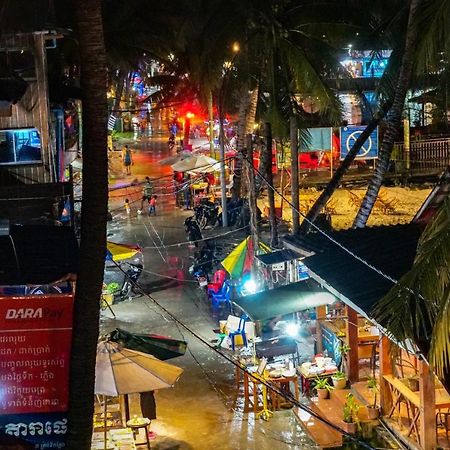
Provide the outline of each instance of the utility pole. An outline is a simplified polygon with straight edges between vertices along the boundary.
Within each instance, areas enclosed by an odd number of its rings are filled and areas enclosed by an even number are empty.
[[[270,155],[267,165],[264,169],[266,173],[264,174],[267,181],[267,185],[269,205],[269,218],[271,233],[271,237],[270,244],[272,248],[279,246],[278,245],[278,238],[277,221],[275,205],[275,193],[273,189],[272,159],[272,138],[271,125],[268,121],[265,125],[265,142],[266,148]]]
[[[298,155],[298,131],[297,118],[294,116],[290,116],[290,131],[291,153],[291,176],[292,174],[291,188],[292,218],[293,225],[292,230],[292,234],[296,235],[299,231],[299,221],[300,217],[299,212],[299,178]]]
[[[250,225],[251,233],[253,240],[254,249],[255,255],[259,247],[258,221],[257,218],[257,205],[255,187],[255,179],[253,163],[253,156],[252,135],[248,134],[246,137],[246,152],[248,188],[248,197],[250,217]]]
[[[226,185],[225,160],[225,145],[224,141],[225,139],[223,121],[223,112],[221,107],[219,116],[220,126],[219,144],[220,150],[220,173],[221,195],[222,217],[222,226],[227,228],[228,224],[227,208]]]
[[[209,129],[210,157],[215,158],[214,136],[214,125],[213,104],[213,95],[212,90],[209,90],[208,97],[208,117],[209,125],[208,123]]]

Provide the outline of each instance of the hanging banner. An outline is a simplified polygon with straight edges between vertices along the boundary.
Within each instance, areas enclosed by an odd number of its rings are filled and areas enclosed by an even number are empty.
[[[306,130],[308,135],[306,142],[302,142],[300,146],[300,152],[330,152],[332,149],[332,127],[320,127],[318,128],[309,128]]]
[[[349,152],[358,138],[366,128],[365,126],[348,126],[346,127],[341,127],[340,132],[340,159],[343,160]],[[370,135],[361,148],[356,157],[356,159],[376,159],[378,156],[378,128],[376,128]]]
[[[72,294],[42,295],[0,297],[0,431],[40,445],[36,448],[63,448],[63,436],[66,432],[67,419],[63,413],[68,410],[69,384],[69,369],[72,333],[72,318],[73,298]],[[50,446],[53,438],[57,444]]]

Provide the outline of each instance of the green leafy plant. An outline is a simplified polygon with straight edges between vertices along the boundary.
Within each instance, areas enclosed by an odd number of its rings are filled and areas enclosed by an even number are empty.
[[[120,289],[120,285],[118,283],[114,282],[108,284],[106,289],[107,293],[112,294],[113,294],[119,290]]]
[[[315,388],[318,389],[325,389],[329,392],[334,389],[334,387],[330,385],[328,378],[324,378],[316,377],[315,382]]]
[[[374,377],[369,377],[367,383],[367,385],[368,389],[372,392],[373,396],[373,403],[371,406],[372,408],[376,408],[377,406],[377,402],[378,384],[378,380]]]
[[[336,372],[336,373],[332,375],[332,378],[337,380],[346,379],[346,374],[344,372],[340,371]]]
[[[359,424],[358,413],[360,407],[356,402],[354,397],[353,394],[349,393],[346,397],[346,401],[343,406],[343,421],[347,423],[355,423]]]

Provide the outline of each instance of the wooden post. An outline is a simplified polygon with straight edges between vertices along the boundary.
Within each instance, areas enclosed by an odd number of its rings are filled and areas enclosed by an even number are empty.
[[[392,406],[392,394],[388,383],[384,380],[384,375],[392,375],[392,362],[390,356],[390,350],[391,342],[387,337],[383,335],[380,340],[379,359],[379,368],[380,366],[379,375],[380,400],[381,412],[388,413]]]
[[[322,338],[322,330],[320,320],[324,320],[326,317],[327,309],[326,305],[324,305],[316,307],[316,341],[317,343],[316,348],[318,353],[321,353],[323,351]]]
[[[425,361],[421,360],[419,362],[419,376],[420,398],[420,445],[423,450],[431,450],[435,448],[437,444],[436,434],[435,405],[435,394],[434,375]]]
[[[359,380],[359,371],[358,348],[358,339],[357,312],[347,305],[346,306],[346,316],[347,314],[346,329],[347,343],[350,348],[347,354],[347,367],[348,373],[347,373],[349,381],[355,382]]]

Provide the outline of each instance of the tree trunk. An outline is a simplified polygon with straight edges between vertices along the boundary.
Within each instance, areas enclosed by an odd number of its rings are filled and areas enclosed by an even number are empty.
[[[311,227],[310,222],[314,222],[333,194],[341,182],[343,177],[359,152],[362,146],[371,133],[375,130],[379,123],[386,114],[393,102],[388,101],[383,106],[379,112],[373,117],[371,121],[355,142],[345,158],[334,173],[332,178],[327,185],[306,216],[306,219],[302,222],[301,232],[306,233]]]
[[[73,340],[71,354],[69,424],[67,448],[71,450],[90,450],[93,421],[96,350],[99,330],[99,309],[103,278],[106,249],[106,227],[108,194],[107,175],[107,74],[100,0],[76,0],[75,5],[81,68],[81,86],[83,95],[83,193],[81,220],[80,259],[74,306]]]
[[[235,165],[233,183],[233,197],[238,198],[242,196],[242,151],[245,146],[245,140],[247,135],[252,133],[255,122],[257,102],[258,98],[258,85],[251,91],[246,90],[248,89],[243,90],[239,107],[237,137],[237,156],[235,160]]]
[[[299,225],[299,178],[298,151],[298,125],[296,116],[291,116],[290,121],[290,132],[291,154],[291,192],[292,214],[292,220],[293,224],[292,228],[292,232],[294,235],[298,233],[300,228]]]
[[[419,32],[417,23],[420,7],[424,0],[412,0],[410,6],[407,31],[404,51],[392,107],[389,113],[387,127],[379,153],[379,158],[377,161],[375,170],[370,182],[362,203],[353,224],[353,228],[361,228],[365,226],[373,208],[383,181],[384,176],[388,169],[390,159],[395,138],[400,128],[402,115],[407,91],[409,87],[413,66],[414,54],[416,47]]]
[[[208,93],[208,121],[209,135],[210,153],[210,157],[214,158],[215,157],[214,136],[214,125],[213,104],[213,94],[211,90]],[[223,129],[223,124],[221,126]]]
[[[275,205],[275,193],[273,189],[272,158],[271,159],[272,154],[271,150],[272,148],[272,136],[271,125],[268,121],[265,125],[265,147],[270,149],[270,157],[266,163],[263,174],[264,174],[267,181],[267,186],[269,206],[269,220],[270,224],[271,236],[270,244],[272,248],[278,247],[278,236],[277,221]]]
[[[256,252],[259,248],[259,240],[257,212],[257,206],[255,186],[255,179],[253,163],[253,156],[252,135],[248,133],[246,140],[246,158],[248,190],[248,200],[250,216],[250,222],[251,234],[253,239],[254,251]]]

